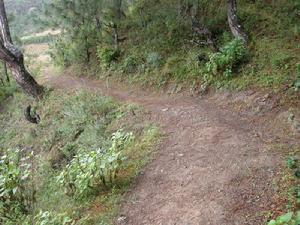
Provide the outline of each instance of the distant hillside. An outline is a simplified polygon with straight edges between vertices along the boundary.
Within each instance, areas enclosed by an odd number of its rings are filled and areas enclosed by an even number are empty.
[[[35,19],[36,19],[43,6],[43,4],[50,0],[4,0],[8,16],[10,21],[10,25],[13,35],[19,37],[40,30],[40,27],[35,23]]]
[[[17,14],[25,14],[29,13],[32,9],[39,8],[41,8],[44,1],[45,0],[4,0],[7,11],[7,12]]]

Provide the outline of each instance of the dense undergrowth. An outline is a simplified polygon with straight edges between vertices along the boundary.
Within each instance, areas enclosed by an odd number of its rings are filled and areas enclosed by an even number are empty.
[[[49,91],[43,99],[33,107],[41,115],[41,123],[37,125],[30,125],[23,117],[23,109],[29,102],[28,98],[21,94],[15,93],[11,99],[7,102],[0,116],[0,219],[0,223],[4,225],[17,224],[45,224],[50,225],[75,224],[110,224],[112,219],[116,212],[123,193],[129,186],[132,180],[147,161],[151,150],[154,146],[158,137],[158,130],[146,121],[146,115],[141,109],[134,105],[124,105],[94,93],[83,92],[69,93],[58,91]]]
[[[58,1],[54,7],[57,16],[54,20],[54,24],[66,31],[52,46],[54,51],[53,56],[55,62],[60,65],[67,66],[80,64],[80,68],[87,68],[91,75],[99,77],[112,76],[127,82],[136,82],[143,84],[163,87],[171,82],[183,85],[195,90],[200,87],[211,86],[215,88],[242,89],[259,87],[282,92],[288,95],[299,95],[299,73],[297,73],[297,66],[300,62],[299,55],[300,19],[299,15],[300,5],[297,1],[252,1],[242,0],[238,1],[238,12],[240,21],[249,37],[246,49],[242,49],[233,38],[228,27],[226,12],[226,4],[221,0],[209,1],[180,1],[170,0],[158,1],[153,0],[149,1],[139,1],[132,3],[125,1],[121,8],[123,13],[120,18],[116,17],[116,6],[108,4],[107,8],[103,9],[103,15],[100,19],[103,23],[100,30],[96,24],[83,25],[74,31],[72,24],[76,24],[76,18],[69,16],[70,25],[58,25],[59,21],[64,21],[62,9],[78,13],[76,4],[81,5],[80,1],[70,8],[64,8],[64,1]],[[206,26],[211,32],[219,51],[215,52],[209,46],[201,44],[206,38],[193,32],[195,18]],[[87,5],[86,10],[92,12],[85,20],[93,17],[93,12],[99,10],[95,4],[96,10],[92,11]],[[120,41],[116,44],[113,36],[117,33]],[[185,6],[191,7],[187,13]],[[89,35],[87,40],[83,34]]]

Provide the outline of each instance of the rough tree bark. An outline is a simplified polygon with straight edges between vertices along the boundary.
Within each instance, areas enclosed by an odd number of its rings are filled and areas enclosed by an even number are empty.
[[[9,76],[8,75],[6,63],[3,61],[2,60],[3,71],[0,78],[1,82],[4,87],[5,83],[9,84],[10,82]]]
[[[6,62],[3,61],[3,72],[6,79],[6,82],[9,83],[10,83],[10,79],[8,74]]]
[[[116,49],[120,48],[119,47],[119,40],[118,29],[117,24],[113,24],[112,27],[112,31],[113,31],[112,35],[114,42],[113,40],[115,48]]]
[[[119,23],[121,19],[123,14],[122,9],[122,0],[115,0],[114,3],[116,17],[118,21]]]
[[[243,30],[241,26],[238,22],[237,11],[237,4],[236,0],[227,0],[227,8],[228,20],[229,26],[234,37],[241,39],[245,43],[246,43],[248,39],[247,35]]]
[[[120,41],[119,37],[118,26],[120,25],[123,14],[122,10],[122,6],[123,0],[114,0],[113,5],[114,3],[114,12],[116,20],[112,24],[112,37],[114,41],[114,45],[117,50],[119,46],[119,41]]]
[[[24,65],[24,57],[21,51],[14,46],[11,37],[7,18],[4,4],[4,0],[0,0],[0,36],[1,34],[0,43],[0,59],[4,61],[7,65],[9,69],[11,69],[13,77],[16,81],[18,85],[22,88],[24,92],[31,96],[35,98],[40,98],[42,94],[43,90],[42,86],[39,85],[26,69]]]

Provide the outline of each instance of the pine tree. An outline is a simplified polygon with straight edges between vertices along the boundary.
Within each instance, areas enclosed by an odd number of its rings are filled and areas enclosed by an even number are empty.
[[[46,25],[50,26],[56,29],[60,29],[62,32],[62,37],[56,44],[56,49],[60,50],[62,57],[66,64],[77,62],[82,63],[89,63],[93,47],[101,40],[102,16],[104,5],[104,1],[100,0],[56,0],[47,5],[45,9],[45,16]]]

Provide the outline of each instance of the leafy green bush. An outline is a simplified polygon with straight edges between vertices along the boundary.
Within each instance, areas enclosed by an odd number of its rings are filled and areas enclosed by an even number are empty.
[[[140,61],[142,61],[140,56],[129,54],[123,61],[123,62],[121,66],[122,71],[125,73],[131,73],[135,72],[138,67],[142,62]]]
[[[290,212],[285,214],[278,217],[274,220],[272,220],[266,225],[299,225],[300,223],[300,211],[296,213]]]
[[[38,225],[69,225],[74,224],[74,221],[69,217],[63,214],[54,214],[53,212],[45,211],[40,211],[34,218],[35,223],[33,224]],[[27,224],[30,225],[30,223]],[[27,225],[26,223],[25,225]]]
[[[3,106],[3,111],[0,115],[0,155],[2,155],[2,149],[17,147],[27,149],[30,145],[36,154],[30,161],[34,166],[29,170],[34,172],[24,184],[26,188],[24,194],[33,189],[31,183],[35,191],[34,207],[27,209],[28,213],[23,214],[23,212],[9,214],[15,217],[13,221],[0,221],[2,225],[29,224],[39,224],[62,225],[65,217],[73,219],[78,224],[99,224],[103,217],[104,224],[110,224],[111,219],[114,215],[122,194],[127,190],[128,186],[148,160],[149,153],[159,137],[157,129],[144,121],[144,112],[139,107],[124,105],[102,96],[95,92],[82,91],[74,92],[68,92],[64,90],[46,91],[44,98],[34,106],[42,117],[41,123],[37,126],[31,126],[24,120],[20,120],[23,115],[23,108],[28,102],[28,98],[20,93],[16,93],[12,99]],[[90,209],[99,204],[108,210],[91,213]],[[56,181],[63,171],[67,172],[63,187],[61,181]],[[77,188],[75,193],[65,193],[69,186]],[[84,162],[89,159],[96,167]],[[105,186],[99,175],[104,176],[106,186]],[[133,110],[135,115],[134,120],[131,119]],[[99,167],[105,162],[105,169]],[[84,173],[79,169],[84,167]],[[43,211],[37,216],[39,210]],[[88,182],[91,187],[86,187]],[[71,171],[76,169],[77,173]],[[92,175],[93,171],[98,173]]]
[[[101,186],[105,188],[113,184],[119,170],[120,170],[122,163],[125,159],[124,155],[122,154],[124,149],[131,141],[133,137],[131,133],[123,133],[122,131],[118,131],[113,134],[111,139],[112,143],[110,148],[106,150],[99,149],[94,151],[84,151],[81,153],[77,154],[74,158],[62,173],[58,177],[58,182],[62,184],[66,189],[66,194],[74,195],[76,199],[82,199],[101,187]]]
[[[49,45],[51,50],[50,53],[50,55],[52,59],[54,64],[60,66],[67,67],[71,65],[72,63],[72,59],[77,56],[76,55],[72,53],[71,44],[69,47],[69,43],[63,39],[62,38],[58,38]]]
[[[207,74],[216,75],[221,74],[227,78],[228,78],[232,77],[233,69],[246,58],[247,53],[246,49],[242,40],[236,39],[235,39],[230,42],[226,44],[223,48],[221,48],[219,52],[210,54],[209,57],[209,61],[208,61],[205,66]]]
[[[40,125],[42,129],[51,126],[51,132],[44,131],[47,136],[42,139],[44,151],[51,153],[50,162],[53,168],[61,168],[68,164],[77,153],[79,149],[90,149],[105,148],[109,145],[109,141],[106,136],[106,128],[118,115],[118,104],[109,98],[98,96],[100,95],[84,92],[78,92],[73,96],[63,95],[59,98],[52,94],[45,102],[50,102],[53,104],[45,104],[45,116],[50,115],[58,115],[50,120],[42,120]]]
[[[30,157],[21,157],[21,152],[18,150],[4,150],[2,155],[0,159],[0,222],[14,221],[14,219],[23,214],[28,214],[34,203],[34,191],[31,186],[29,187],[30,180],[31,164],[27,161],[29,161]]]
[[[53,60],[54,64],[59,66],[66,67],[73,65],[86,65],[90,63],[92,52],[91,48],[92,44],[90,42],[92,38],[92,36],[91,35],[91,39],[87,39],[73,38],[69,36],[65,35],[67,36],[61,35],[63,36],[59,36],[52,41],[49,46],[50,46],[51,52],[50,50],[50,55]]]
[[[121,54],[120,50],[112,47],[103,47],[101,46],[97,48],[97,55],[98,59],[100,62],[101,67],[105,69],[109,68],[113,62],[117,60],[120,56]]]

